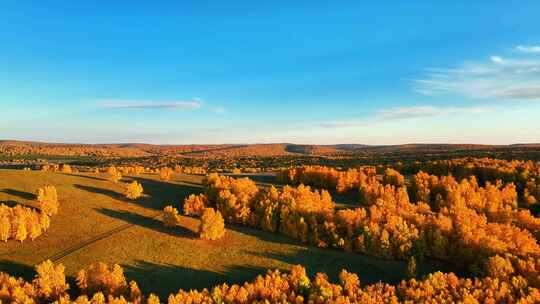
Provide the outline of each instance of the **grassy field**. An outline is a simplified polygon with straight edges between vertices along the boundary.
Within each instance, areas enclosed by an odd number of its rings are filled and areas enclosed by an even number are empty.
[[[210,287],[221,282],[236,283],[251,279],[271,268],[288,269],[295,264],[302,264],[312,273],[324,271],[335,280],[341,269],[345,268],[359,274],[363,284],[378,281],[395,282],[404,277],[406,262],[392,261],[329,249],[321,249],[305,245],[282,236],[243,227],[227,226],[226,236],[218,241],[199,240],[197,236],[198,219],[183,216],[181,227],[167,228],[162,225],[159,213],[167,203],[178,207],[187,195],[200,192],[202,177],[191,175],[173,175],[173,180],[166,182],[160,181],[156,175],[127,176],[118,184],[107,181],[104,174],[75,174],[47,173],[36,171],[0,170],[0,202],[11,204],[18,203],[34,207],[34,192],[40,186],[53,185],[57,188],[60,204],[60,212],[53,217],[50,229],[34,241],[0,243],[0,270],[29,279],[33,276],[33,265],[49,258],[66,266],[66,273],[72,280],[77,271],[93,262],[99,261],[122,264],[128,278],[136,280],[144,292],[156,292],[162,296],[181,289]],[[122,195],[125,183],[135,179],[141,182],[145,191],[145,197],[134,202],[126,200]],[[425,274],[437,270],[452,271],[448,265],[432,261],[425,261],[418,264],[418,274]],[[263,183],[272,183],[272,177],[264,177]]]

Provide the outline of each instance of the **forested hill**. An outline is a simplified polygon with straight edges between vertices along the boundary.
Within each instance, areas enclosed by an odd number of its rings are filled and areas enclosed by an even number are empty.
[[[51,143],[9,140],[0,140],[0,155],[5,156],[31,155],[80,156],[117,157],[175,156],[214,157],[271,156],[304,155],[323,155],[327,156],[338,155],[359,155],[377,153],[433,153],[459,151],[494,151],[517,150],[540,150],[540,144],[490,145],[460,144],[414,144],[392,145],[376,145],[378,146],[356,144],[318,145],[309,145],[286,143],[256,144],[231,144],[209,145],[159,145],[136,143],[84,144]]]

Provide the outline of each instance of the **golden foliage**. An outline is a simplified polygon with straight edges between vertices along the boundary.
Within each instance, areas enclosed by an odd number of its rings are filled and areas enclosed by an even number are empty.
[[[132,281],[128,284],[121,266],[115,264],[110,267],[106,264],[101,262],[89,265],[87,269],[83,269],[78,272],[76,280],[78,286],[82,293],[89,295],[97,293],[101,293],[106,296],[120,297],[121,295],[130,301],[140,301],[141,294],[136,282]]]
[[[50,216],[57,214],[59,206],[56,188],[53,186],[44,186],[37,189],[37,200],[41,210],[46,214]]]
[[[128,199],[134,200],[142,196],[143,192],[143,188],[141,184],[139,183],[140,182],[134,181],[126,186],[125,195]]]
[[[224,221],[222,216],[220,212],[216,211],[212,208],[205,208],[201,216],[201,220],[199,228],[199,234],[201,238],[211,240],[215,240],[219,239],[223,237],[225,233]]]
[[[194,216],[201,216],[207,204],[207,199],[206,195],[202,194],[201,194],[196,195],[192,194],[189,196],[184,200],[183,209],[185,215]]]
[[[169,205],[164,208],[162,217],[164,222],[165,226],[169,227],[173,227],[179,224],[180,222],[180,217],[179,213],[177,209]]]
[[[66,164],[61,164],[59,170],[61,171],[59,172],[66,173],[72,173],[73,171],[70,165]]]
[[[387,168],[384,173],[382,182],[386,185],[392,185],[398,187],[404,186],[405,184],[405,177],[396,170],[391,168]]]
[[[173,170],[168,167],[164,167],[159,170],[159,176],[161,180],[167,181],[171,179],[171,176],[173,172]]]
[[[116,183],[122,178],[122,174],[121,173],[116,167],[112,166],[110,166],[107,170],[108,178],[107,176],[108,180],[109,180]]]
[[[346,171],[339,171],[333,168],[322,166],[303,166],[301,167],[295,167],[281,170],[277,175],[277,179],[282,183],[296,185],[302,184],[312,186],[316,188],[335,189],[339,192],[345,192],[359,187],[371,176],[375,176],[375,168],[371,167],[362,167],[358,169],[350,169]]]
[[[69,289],[69,285],[67,284],[64,272],[65,268],[62,264],[55,265],[49,260],[39,263],[35,268],[37,274],[32,282],[36,289],[38,296],[46,300],[57,300]]]
[[[311,279],[300,264],[292,267],[288,273],[277,270],[269,271],[264,275],[259,275],[252,281],[237,285],[220,284],[210,289],[196,290],[180,290],[176,293],[169,295],[167,303],[171,304],[182,303],[319,303],[476,303],[538,303],[540,299],[540,291],[537,285],[530,283],[526,276],[517,275],[513,272],[506,273],[506,277],[491,277],[468,279],[458,277],[452,273],[436,272],[421,280],[411,279],[401,281],[397,286],[380,282],[372,285],[361,286],[359,276],[343,269],[339,275],[339,283],[331,283],[325,273],[318,273]],[[49,264],[36,276],[47,280],[47,283],[35,280],[31,283],[12,277],[5,273],[0,273],[0,301],[7,303],[38,303],[57,299],[59,303],[116,303],[120,304],[135,303],[146,303],[153,304],[160,303],[159,298],[151,293],[147,298],[140,291],[136,283],[132,281],[128,284],[121,267],[115,264],[111,269],[104,263],[96,263],[79,272],[77,280],[82,295],[78,295],[74,302],[69,301],[68,287],[63,280],[63,266]],[[42,286],[56,286],[57,293],[52,297],[45,299]]]
[[[42,234],[43,232],[49,228],[50,220],[49,216],[43,212],[39,212],[31,208],[21,206],[20,204],[13,207],[9,207],[3,204],[0,204],[0,241],[6,241],[9,239],[13,239],[18,241],[22,241],[28,238],[33,240]]]

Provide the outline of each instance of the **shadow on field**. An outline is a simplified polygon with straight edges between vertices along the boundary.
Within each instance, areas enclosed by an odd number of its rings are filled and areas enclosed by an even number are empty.
[[[136,180],[143,186],[144,192],[147,196],[139,200],[147,207],[154,209],[161,210],[168,205],[182,206],[184,199],[191,194],[199,194],[202,190],[200,186],[199,187],[188,185],[184,185],[162,181],[158,181],[140,177],[130,177],[131,180]]]
[[[36,195],[33,193],[22,191],[17,190],[13,189],[2,189],[0,192],[5,193],[9,195],[16,196],[22,199],[28,200],[32,200],[36,199]]]
[[[74,187],[88,192],[105,195],[116,200],[124,201],[128,202],[130,201],[121,194],[112,190],[83,185],[77,184],[75,184]]]
[[[333,282],[339,281],[339,273],[344,269],[358,274],[362,283],[374,283],[380,281],[395,283],[404,278],[406,262],[385,260],[353,253],[343,252],[331,249],[307,248],[303,248],[289,254],[270,252],[266,253],[248,252],[251,254],[284,262],[291,265],[295,265],[299,264],[306,268],[308,274],[312,277],[319,272],[325,272]]]
[[[5,205],[12,208],[13,207],[15,207],[17,205],[23,205],[24,207],[24,204],[22,204],[16,201],[10,200],[6,200],[8,201],[0,201],[0,204]]]
[[[240,233],[256,237],[258,239],[266,242],[270,242],[283,244],[296,245],[300,245],[305,246],[306,244],[298,240],[296,240],[281,234],[278,232],[269,232],[254,228],[243,226],[237,224],[233,224],[227,223],[226,228]]]
[[[85,175],[76,174],[72,173],[64,173],[64,175],[69,176],[84,178],[94,180],[103,181],[107,181],[106,179],[102,178],[96,177]]]
[[[407,261],[390,260],[354,253],[346,252],[329,248],[322,249],[314,247],[300,249],[290,254],[277,253],[273,252],[262,253],[254,252],[247,252],[257,256],[269,258],[293,265],[299,264],[305,267],[309,275],[313,276],[318,272],[325,272],[333,282],[339,282],[339,273],[344,269],[358,274],[362,284],[370,284],[382,281],[387,283],[396,284],[406,278]],[[417,278],[421,278],[426,275],[436,271],[449,272],[453,272],[460,276],[467,276],[466,272],[448,263],[434,260],[425,259],[417,262]]]
[[[224,174],[222,175],[227,175],[237,179],[242,178],[246,178],[246,177],[252,180],[257,183],[266,184],[272,184],[275,186],[279,186],[277,179],[275,174],[269,173],[242,173],[240,174]]]
[[[197,234],[193,231],[182,226],[170,227],[166,227],[158,218],[158,216],[154,217],[149,217],[127,211],[121,211],[104,208],[97,209],[93,209],[100,213],[116,219],[119,219],[131,224],[147,228],[174,236],[178,237],[191,238],[196,238]]]
[[[222,272],[195,269],[169,264],[157,264],[144,261],[137,261],[135,265],[121,265],[124,269],[126,276],[129,280],[136,280],[143,293],[148,294],[151,292],[158,294],[161,300],[165,300],[171,294],[177,293],[179,289],[189,290],[190,289],[197,289],[202,290],[204,287],[210,289],[215,286],[224,283],[230,284],[241,283],[248,281],[252,281],[257,275],[266,273],[266,269],[260,267],[240,266],[235,266]]]
[[[29,266],[11,261],[4,260],[0,260],[0,272],[5,272],[11,275],[11,276],[20,277],[24,278],[26,280],[30,280],[34,277],[35,273],[35,269]]]

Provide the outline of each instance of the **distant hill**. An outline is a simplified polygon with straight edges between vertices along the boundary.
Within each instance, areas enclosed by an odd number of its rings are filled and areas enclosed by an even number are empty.
[[[507,145],[448,144],[414,144],[392,145],[379,145],[375,146],[358,144],[310,145],[287,143],[257,144],[231,144],[209,145],[158,145],[139,143],[83,144],[50,143],[40,142],[9,140],[0,140],[0,156],[31,155],[80,156],[109,157],[137,157],[160,156],[205,157],[229,157],[307,155],[319,156],[367,154],[374,153],[380,154],[391,153],[423,153],[451,151],[471,151],[480,150],[484,151],[514,149],[540,149],[540,143],[531,143]]]

